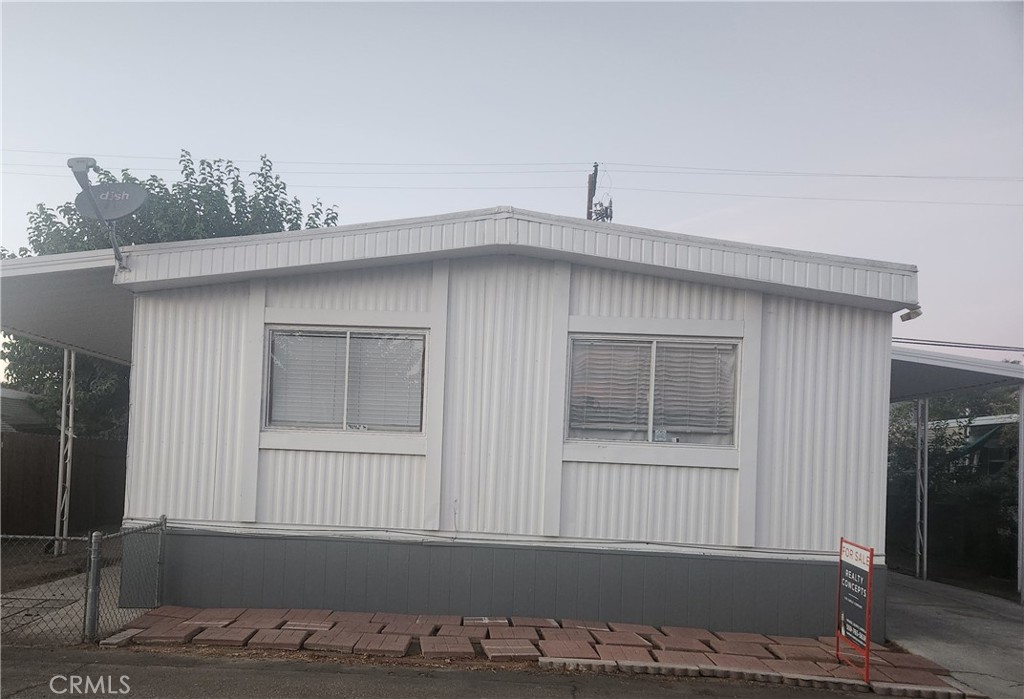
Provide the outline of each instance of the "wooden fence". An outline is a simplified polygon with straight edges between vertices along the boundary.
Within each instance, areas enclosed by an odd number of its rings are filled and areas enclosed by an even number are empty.
[[[3,534],[25,534],[48,535],[54,532],[59,442],[59,436],[11,432],[4,432],[0,438],[0,529]],[[83,533],[106,526],[120,525],[124,507],[126,464],[126,443],[78,438],[74,439],[69,534]]]

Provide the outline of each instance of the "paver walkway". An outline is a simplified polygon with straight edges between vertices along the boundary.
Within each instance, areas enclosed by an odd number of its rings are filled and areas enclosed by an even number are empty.
[[[906,653],[889,652],[880,647],[871,654],[871,685],[863,683],[861,670],[836,660],[834,638],[800,638],[610,622],[500,617],[468,617],[291,609],[200,609],[166,605],[141,615],[100,645],[155,644],[194,644],[299,650],[372,656],[488,659],[494,661],[537,661],[542,668],[585,671],[717,677],[938,699],[965,697],[945,668],[922,657]]]

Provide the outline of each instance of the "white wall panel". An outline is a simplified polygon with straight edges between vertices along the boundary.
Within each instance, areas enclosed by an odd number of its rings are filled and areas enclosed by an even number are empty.
[[[563,469],[561,533],[566,536],[689,544],[731,545],[736,543],[737,499],[737,474],[736,470],[604,463],[565,462]]]
[[[411,311],[418,312],[428,311],[432,265],[428,263],[373,268],[327,273],[292,276],[269,280],[267,284],[267,306],[274,308],[289,308],[343,310]]]
[[[744,292],[738,289],[701,284],[598,268],[573,265],[570,292],[570,314],[586,316],[705,320],[743,320]]]
[[[511,256],[452,261],[450,268],[442,482],[441,528],[450,530],[531,534],[541,534],[547,441],[548,403],[551,367],[552,293],[560,264]]]
[[[243,382],[249,379],[240,358],[247,323],[248,283],[163,291],[137,297],[130,414],[129,460],[125,516],[145,518],[166,514],[171,518],[235,520],[244,437]]]
[[[257,521],[262,523],[414,529],[422,523],[425,468],[425,458],[421,456],[267,450],[261,450],[259,460],[259,486],[257,498]]]
[[[758,452],[756,545],[760,546],[807,550],[835,550],[842,535],[883,552],[891,321],[890,314],[766,295],[763,308],[760,404],[760,447]]]

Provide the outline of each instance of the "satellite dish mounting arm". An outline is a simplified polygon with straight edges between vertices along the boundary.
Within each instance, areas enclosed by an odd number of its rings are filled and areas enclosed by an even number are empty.
[[[118,270],[124,270],[128,269],[118,245],[113,226],[103,216],[93,193],[88,175],[89,171],[97,169],[97,164],[95,158],[83,157],[75,157],[69,159],[67,163],[90,203],[95,217],[106,226],[117,265]]]

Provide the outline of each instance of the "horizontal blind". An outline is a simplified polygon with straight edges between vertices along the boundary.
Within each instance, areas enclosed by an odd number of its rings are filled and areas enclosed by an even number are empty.
[[[421,427],[423,386],[424,337],[351,333],[347,427],[353,429],[420,431]]]
[[[736,375],[736,346],[728,344],[679,343],[659,341],[656,350],[653,426],[654,441],[681,442],[730,445],[734,443]]]
[[[345,334],[320,335],[274,332],[271,341],[270,391],[268,414],[268,423],[275,425],[334,425],[340,427],[343,421],[345,389],[346,340]]]
[[[651,342],[587,340],[575,340],[572,345],[569,422],[570,426],[570,437],[598,439],[616,439],[632,441],[643,441],[647,439],[649,404]]]

